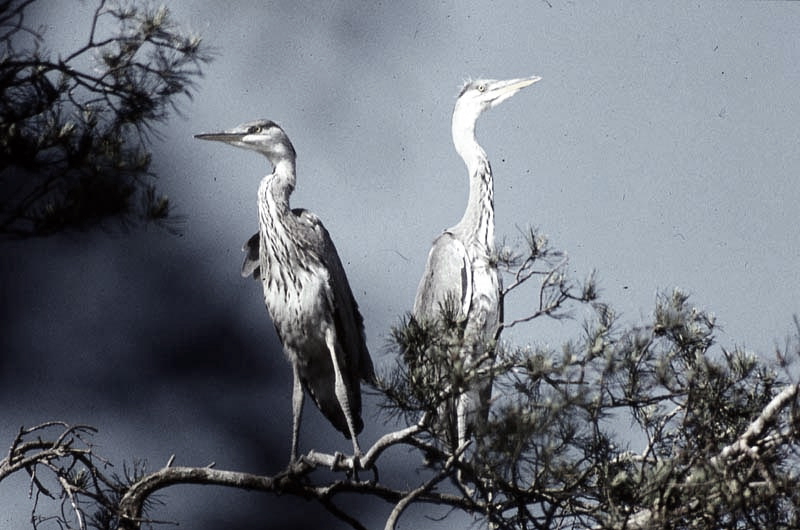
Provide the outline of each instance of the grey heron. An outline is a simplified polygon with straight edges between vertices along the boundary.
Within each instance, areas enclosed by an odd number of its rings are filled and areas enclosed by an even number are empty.
[[[289,199],[296,182],[294,147],[281,127],[269,120],[260,120],[242,124],[228,131],[195,135],[198,139],[218,141],[237,147],[253,150],[267,157],[273,168],[272,173],[262,178],[258,191],[258,212],[259,232],[249,239],[243,249],[246,253],[241,275],[261,280],[266,305],[293,371],[293,423],[290,462],[296,462],[300,425],[305,389],[328,420],[352,442],[355,457],[361,453],[356,436],[362,431],[360,381],[372,382],[374,378],[373,366],[365,341],[363,321],[340,260],[329,234],[318,217],[307,210],[290,208]]]
[[[505,80],[479,80],[467,82],[456,101],[452,117],[452,137],[456,150],[465,163],[469,179],[469,195],[466,209],[461,220],[436,238],[429,253],[425,271],[418,288],[412,313],[416,320],[437,319],[446,303],[454,303],[458,321],[464,323],[461,360],[466,369],[478,369],[482,359],[493,360],[493,341],[502,317],[501,282],[493,255],[495,251],[493,188],[493,175],[486,153],[477,142],[475,132],[477,119],[485,111],[500,104],[524,88],[540,80],[538,76]],[[445,433],[462,448],[478,418],[487,418],[492,382],[488,377],[459,394],[440,411],[440,423],[444,424]]]

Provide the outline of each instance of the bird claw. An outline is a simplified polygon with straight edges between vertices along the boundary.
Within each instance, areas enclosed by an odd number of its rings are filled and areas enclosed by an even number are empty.
[[[287,468],[287,474],[299,474],[303,472],[304,468],[307,468],[308,462],[304,454],[299,456],[294,455],[290,457],[290,459]]]
[[[345,468],[347,476],[357,482],[360,480],[358,473],[359,469],[362,469],[361,462],[361,456],[360,451],[350,457],[338,452],[334,453],[334,460],[331,466],[331,470],[334,471],[338,468],[343,467]]]
[[[457,484],[462,490],[467,498],[474,498],[476,490],[468,485],[464,477],[461,469],[456,470],[456,475],[455,479]]]

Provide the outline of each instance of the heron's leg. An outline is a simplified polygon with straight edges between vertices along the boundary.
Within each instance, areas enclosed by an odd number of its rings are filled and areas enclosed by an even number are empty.
[[[466,453],[467,445],[469,441],[467,434],[471,414],[474,409],[475,404],[468,391],[458,395],[455,399],[456,427],[458,444],[452,451],[461,453],[457,456],[459,463],[469,463]],[[467,496],[472,497],[476,490],[468,484],[461,467],[457,467],[455,480]]]
[[[467,421],[471,406],[472,406],[469,394],[466,392],[461,394],[457,397],[456,410],[457,432],[457,447],[463,447],[467,439]]]
[[[325,334],[327,346],[330,352],[335,375],[335,394],[345,417],[353,445],[354,453],[354,457],[357,458],[361,456],[361,451],[358,443],[356,434],[346,386],[345,386],[339,361],[336,352],[334,333],[332,329],[328,327]]]
[[[296,363],[292,363],[293,369],[293,389],[292,398],[293,416],[292,439],[290,460],[290,464],[297,461],[297,452],[302,411],[304,400],[304,394]]]

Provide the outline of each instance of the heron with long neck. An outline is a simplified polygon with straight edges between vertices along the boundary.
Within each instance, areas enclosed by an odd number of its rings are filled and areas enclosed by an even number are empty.
[[[363,321],[337,252],[327,230],[317,216],[303,209],[291,209],[288,201],[296,183],[294,147],[281,127],[268,119],[241,124],[230,131],[196,135],[200,139],[218,141],[257,152],[267,157],[273,168],[272,173],[262,178],[258,191],[258,231],[245,245],[246,255],[242,269],[242,276],[252,276],[261,281],[266,305],[293,371],[293,421],[290,463],[296,461],[300,425],[305,389],[328,420],[352,442],[355,457],[361,454],[356,436],[362,431],[360,381],[374,382],[373,366],[365,341]]]
[[[487,155],[476,139],[475,130],[477,120],[483,112],[502,103],[523,88],[539,81],[540,76],[506,80],[478,80],[467,83],[463,88],[456,102],[452,118],[452,137],[456,150],[466,165],[469,181],[469,195],[466,209],[461,220],[436,238],[429,253],[425,271],[418,288],[412,313],[417,320],[434,320],[440,318],[445,305],[453,303],[457,318],[463,325],[462,346],[459,354],[464,367],[473,370],[490,367],[494,357],[494,341],[502,316],[501,281],[493,255],[495,251],[495,235],[493,175]],[[440,422],[445,424],[445,435],[462,447],[478,421],[484,421],[488,416],[492,382],[488,376],[457,394],[442,407]]]

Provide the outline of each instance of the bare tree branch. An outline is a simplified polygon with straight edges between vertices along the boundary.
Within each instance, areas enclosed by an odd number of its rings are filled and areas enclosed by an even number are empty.
[[[449,458],[447,463],[441,471],[426,482],[415,489],[407,493],[395,506],[392,510],[388,519],[385,525],[385,530],[394,530],[399,518],[408,506],[418,497],[429,490],[447,477],[452,466],[458,456],[454,455]]]

